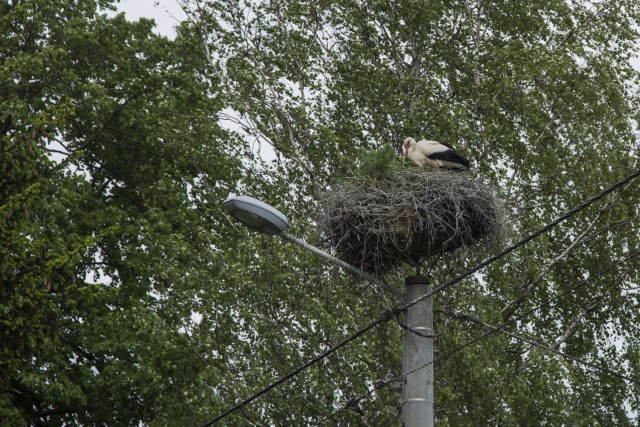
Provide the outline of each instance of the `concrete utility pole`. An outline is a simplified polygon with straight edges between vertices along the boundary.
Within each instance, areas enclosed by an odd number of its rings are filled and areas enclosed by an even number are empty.
[[[406,325],[410,330],[405,331],[404,342],[404,349],[403,372],[406,373],[418,369],[406,376],[403,386],[403,421],[405,427],[434,427],[433,366],[433,312],[432,297],[428,297],[422,301],[408,308],[406,315]],[[412,276],[405,278],[407,289],[407,301],[409,302],[432,291],[428,278],[424,276]],[[416,369],[428,363],[427,367]]]

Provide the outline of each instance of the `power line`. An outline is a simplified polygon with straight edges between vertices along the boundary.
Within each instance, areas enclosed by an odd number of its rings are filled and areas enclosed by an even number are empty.
[[[610,265],[589,278],[584,280],[576,285],[548,300],[497,327],[492,327],[493,329],[441,355],[430,362],[422,365],[413,370],[377,383],[372,389],[360,396],[353,398],[349,401],[352,406],[359,403],[359,401],[368,397],[376,391],[381,389],[390,384],[401,380],[411,373],[444,359],[464,349],[469,346],[502,330],[506,327],[518,321],[540,309],[577,290],[591,282],[605,275],[623,264],[640,255],[640,249],[624,258]],[[345,406],[332,414],[328,419],[347,409]],[[620,377],[634,382],[638,381],[622,376]]]
[[[385,311],[380,318],[361,329],[351,336],[346,338],[335,346],[316,356],[298,368],[218,416],[211,421],[207,422],[203,427],[210,426],[255,400],[277,386],[298,374],[373,328],[392,319],[395,314],[401,312],[434,294],[450,287],[530,241],[586,208],[640,175],[640,170],[637,170],[561,216],[555,220],[508,247],[464,273],[459,275],[430,292],[409,302]],[[472,341],[462,347],[434,360],[432,363],[461,349],[477,341]],[[417,368],[398,377],[401,378],[429,364]],[[486,334],[485,336],[491,335],[494,331]],[[388,383],[395,380],[391,379]],[[374,388],[371,393],[377,389]],[[380,388],[384,386],[386,382]]]
[[[633,383],[640,385],[640,381],[614,371],[609,368],[592,363],[560,351],[550,346],[515,334],[502,329],[498,331],[508,336],[536,347],[538,347],[568,359],[583,365],[595,370],[598,370]],[[480,325],[491,330],[498,330],[498,328],[469,315],[458,312],[452,313],[454,317]]]
[[[430,292],[399,307],[400,310],[404,310],[414,305],[431,296],[448,288],[466,278],[516,249],[532,240],[536,237],[548,231],[552,228],[599,200],[608,194],[616,190],[625,184],[631,181],[640,175],[639,169],[611,186],[559,217],[555,220],[501,251],[497,254],[487,259],[471,269],[459,275]]]
[[[316,356],[301,366],[268,386],[240,403],[229,409],[212,420],[202,426],[205,427],[212,425],[266,393],[280,384],[295,376],[312,365],[325,358],[340,348],[359,337],[371,329],[391,319],[392,317],[392,313],[388,311],[383,316],[374,322],[363,328],[334,346],[322,353]]]

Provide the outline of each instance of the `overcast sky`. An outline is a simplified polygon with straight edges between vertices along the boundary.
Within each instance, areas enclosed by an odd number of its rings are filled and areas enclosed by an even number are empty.
[[[175,0],[121,0],[117,5],[119,13],[124,11],[128,20],[137,20],[142,17],[155,19],[156,25],[155,31],[172,39],[175,38],[175,33],[174,28],[181,20],[185,19],[185,15]]]

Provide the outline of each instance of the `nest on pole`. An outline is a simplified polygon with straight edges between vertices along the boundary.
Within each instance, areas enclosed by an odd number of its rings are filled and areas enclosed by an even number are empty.
[[[369,273],[382,274],[395,270],[405,264],[417,266],[432,256],[445,253],[483,241],[496,240],[503,235],[505,210],[494,189],[464,173],[441,170],[422,170],[411,172],[398,172],[383,180],[373,181],[354,181],[340,184],[323,195],[318,226],[320,237],[324,244],[334,249],[337,257]]]

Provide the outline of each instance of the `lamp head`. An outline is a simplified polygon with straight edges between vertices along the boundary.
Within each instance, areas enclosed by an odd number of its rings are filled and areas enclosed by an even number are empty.
[[[264,202],[248,196],[237,196],[226,200],[223,205],[227,212],[232,216],[252,230],[271,235],[278,234],[288,227],[288,219],[284,214]]]

